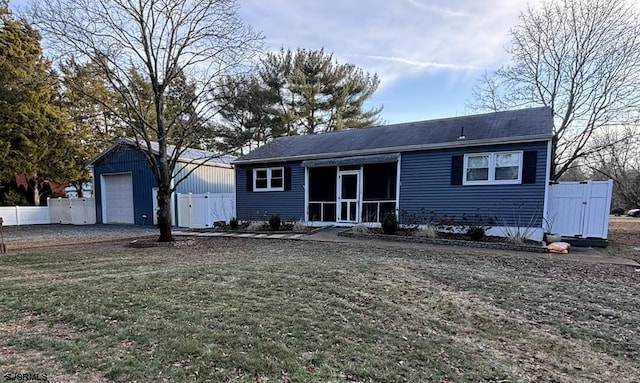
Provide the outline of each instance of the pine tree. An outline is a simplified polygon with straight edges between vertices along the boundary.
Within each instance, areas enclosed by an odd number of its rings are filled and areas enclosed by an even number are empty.
[[[70,156],[74,157],[78,165],[74,172],[68,171],[67,180],[70,185],[74,185],[81,195],[83,183],[90,181],[90,174],[84,165],[108,147],[119,138],[127,135],[125,127],[114,116],[112,109],[117,107],[116,95],[103,78],[95,64],[91,61],[82,64],[71,58],[62,65],[62,107],[67,113],[72,134],[76,139],[76,143]]]
[[[0,6],[0,164],[0,178],[6,182],[11,181],[17,173],[32,176],[36,187],[38,177],[64,178],[68,170],[78,166],[68,154],[75,144],[64,113],[60,107],[57,90],[58,81],[49,64],[43,57],[40,45],[40,35],[24,20],[16,18],[9,12],[6,2]],[[37,205],[39,199],[32,197]]]
[[[230,79],[218,94],[219,113],[223,120],[219,126],[215,148],[226,150],[234,149],[240,154],[275,137],[302,134],[312,134],[367,127],[379,123],[380,108],[365,110],[364,104],[376,90],[379,83],[377,75],[371,75],[351,64],[340,64],[333,60],[333,54],[326,54],[324,50],[312,51],[301,49],[294,51],[284,49],[276,53],[269,53],[264,57],[253,75]]]
[[[376,90],[379,84],[377,75],[371,75],[352,64],[341,64],[335,61],[332,54],[326,54],[323,49],[316,51],[298,49],[297,51],[283,50],[277,53],[270,53],[262,60],[259,76],[267,88],[278,97],[277,113],[274,120],[278,123],[272,127],[276,135],[309,134],[320,133],[372,126],[379,122],[378,116],[382,108],[364,110],[364,104]]]
[[[251,76],[239,76],[237,77],[229,77],[220,88],[217,93],[218,104],[223,106],[218,111],[221,118],[216,125],[214,132],[215,141],[211,146],[218,151],[241,155],[265,143],[273,137],[271,129],[274,112],[273,107],[278,101],[269,90],[262,86],[256,78]]]

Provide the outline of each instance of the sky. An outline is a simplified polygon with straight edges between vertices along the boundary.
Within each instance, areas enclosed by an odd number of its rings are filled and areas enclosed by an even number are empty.
[[[383,107],[380,117],[385,124],[458,116],[473,113],[466,105],[472,97],[472,91],[483,73],[493,71],[509,61],[509,56],[505,50],[509,43],[509,29],[518,24],[518,15],[530,5],[534,6],[541,0],[238,0],[242,20],[265,36],[265,50],[271,50],[304,48],[310,50],[325,49],[340,63],[351,63],[370,73],[378,73],[380,85],[367,104],[367,108]],[[10,7],[15,10],[27,4],[29,0],[10,0]]]
[[[266,49],[275,50],[292,48],[320,49],[324,47],[325,52],[333,52],[335,59],[342,63],[350,62],[370,73],[378,73],[381,83],[368,104],[370,108],[382,106],[381,118],[387,123],[394,123],[457,116],[473,113],[465,106],[472,97],[472,90],[483,73],[494,71],[510,59],[505,49],[510,43],[509,30],[518,23],[518,15],[530,5],[534,7],[538,0],[296,0],[239,0],[241,18],[255,29],[264,32]]]

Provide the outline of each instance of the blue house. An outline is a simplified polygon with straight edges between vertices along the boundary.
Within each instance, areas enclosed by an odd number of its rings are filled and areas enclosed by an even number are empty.
[[[361,223],[375,225],[387,212],[396,212],[401,223],[407,223],[416,217],[427,214],[454,219],[481,217],[491,221],[489,234],[504,235],[508,229],[527,227],[531,239],[542,239],[549,189],[553,121],[550,108],[536,108],[374,127],[321,134],[278,138],[232,162],[236,167],[236,209],[239,220],[264,220],[274,213],[285,219],[301,220],[310,225],[351,225]]]
[[[93,168],[93,180],[97,223],[121,223],[143,225],[156,225],[157,197],[157,184],[151,168],[144,155],[131,139],[123,138],[92,160],[88,165]],[[173,177],[174,182],[183,178],[185,179],[177,185],[176,193],[234,193],[234,171],[231,162],[233,158],[202,150],[186,149],[180,156]],[[158,143],[152,143],[152,152],[158,153]],[[167,151],[172,154],[176,147],[168,146]],[[174,216],[176,211],[174,199],[172,209]]]

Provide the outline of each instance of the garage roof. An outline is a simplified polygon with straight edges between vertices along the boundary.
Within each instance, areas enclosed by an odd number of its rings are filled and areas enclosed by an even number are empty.
[[[211,166],[216,166],[231,167],[231,164],[235,157],[228,156],[204,150],[189,148],[182,148],[183,151],[179,157],[179,161],[185,163],[199,163]],[[113,150],[123,146],[138,148],[138,146],[135,140],[131,138],[120,138],[117,142],[107,149],[91,160],[88,164],[90,166],[97,162]],[[156,142],[151,142],[151,149],[154,154],[159,154],[159,144]],[[176,149],[175,145],[167,145],[167,155],[171,156]],[[142,142],[141,146],[146,149],[146,145]]]

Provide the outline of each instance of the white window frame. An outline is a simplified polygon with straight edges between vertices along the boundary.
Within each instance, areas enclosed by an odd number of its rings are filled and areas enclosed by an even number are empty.
[[[285,177],[284,167],[275,167],[271,168],[253,168],[253,191],[259,192],[280,191],[284,191]],[[261,188],[257,187],[256,183],[257,179],[257,171],[267,171],[267,188]],[[272,172],[275,170],[280,170],[282,175],[281,180],[282,178],[282,186],[278,187],[272,187]]]
[[[522,184],[523,156],[524,151],[502,151],[500,152],[492,152],[474,153],[464,154],[463,181],[463,185],[494,185],[517,184]],[[497,155],[504,155],[507,154],[519,154],[518,173],[518,178],[510,180],[495,180],[496,162]],[[476,157],[479,156],[489,156],[488,175],[488,180],[467,180],[467,176],[468,162],[470,157]]]

